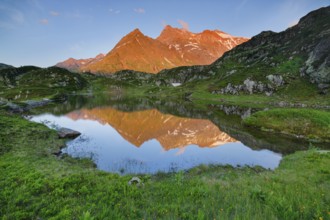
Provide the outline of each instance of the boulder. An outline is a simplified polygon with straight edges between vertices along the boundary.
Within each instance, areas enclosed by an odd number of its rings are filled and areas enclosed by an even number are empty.
[[[81,135],[81,133],[77,131],[67,128],[61,128],[58,130],[58,134],[59,138],[67,138],[74,139],[79,136]]]
[[[135,185],[139,187],[144,185],[142,181],[139,177],[132,177],[132,178],[128,183],[128,185]]]

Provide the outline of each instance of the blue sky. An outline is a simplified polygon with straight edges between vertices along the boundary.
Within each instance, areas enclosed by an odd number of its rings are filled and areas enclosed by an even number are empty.
[[[294,24],[303,16],[309,12],[321,7],[330,5],[330,0],[190,0],[0,0],[0,62],[16,66],[27,65],[34,65],[44,67],[53,65],[70,57],[77,58],[86,58],[93,57],[100,53],[108,53],[122,37],[137,27],[146,35],[154,38],[159,35],[165,24],[177,27],[188,26],[191,32],[200,32],[206,29],[218,29],[236,36],[252,37],[264,30],[282,31]]]

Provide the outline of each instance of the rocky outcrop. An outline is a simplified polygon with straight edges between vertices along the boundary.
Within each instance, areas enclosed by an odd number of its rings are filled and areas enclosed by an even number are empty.
[[[266,94],[268,96],[272,95],[277,89],[285,83],[282,76],[280,75],[272,75],[272,74],[266,76],[266,82],[256,81],[252,80],[248,78],[244,80],[243,84],[235,85],[231,84],[233,83],[228,83],[227,86],[219,90],[216,90],[211,93],[215,94],[228,94],[237,95],[243,93],[247,94],[262,93]]]
[[[81,135],[81,133],[77,131],[67,128],[61,128],[58,130],[58,134],[59,138],[64,138],[75,139],[77,137]]]
[[[48,104],[53,101],[48,99],[38,100],[28,100],[24,102],[17,104],[7,100],[1,99],[0,101],[0,105],[1,105],[9,111],[11,112],[18,113],[22,113],[30,110],[34,108],[43,106]]]
[[[327,38],[322,40],[321,40],[313,50],[309,53],[309,57],[305,63],[305,67],[301,69],[301,76],[307,75],[312,83],[316,83],[321,91],[323,93],[327,93],[330,86],[330,37]]]

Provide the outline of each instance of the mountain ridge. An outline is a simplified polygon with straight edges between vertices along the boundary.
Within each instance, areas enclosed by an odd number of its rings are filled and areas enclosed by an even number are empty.
[[[180,66],[204,65],[212,63],[224,53],[239,44],[248,40],[248,38],[232,36],[224,32],[217,30],[205,30],[200,33],[192,33],[187,30],[172,27],[167,24],[158,37],[154,39],[145,35],[137,28],[132,31],[125,36],[117,43],[113,49],[100,59],[93,58],[76,60],[72,58],[55,65],[76,72],[87,72],[111,74],[123,70],[131,70],[150,73],[157,73],[164,69],[169,69]]]

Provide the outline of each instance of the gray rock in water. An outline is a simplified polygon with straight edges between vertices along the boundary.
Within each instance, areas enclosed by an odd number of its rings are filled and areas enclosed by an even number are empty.
[[[33,108],[42,106],[46,105],[52,101],[48,99],[45,99],[41,100],[28,100],[24,102],[30,107],[28,108]]]
[[[77,131],[67,128],[61,128],[58,130],[58,134],[59,138],[69,138],[73,139],[81,135],[81,133]]]
[[[21,113],[25,110],[23,108],[16,104],[9,102],[8,102],[6,106],[8,107],[10,111],[17,113]]]

